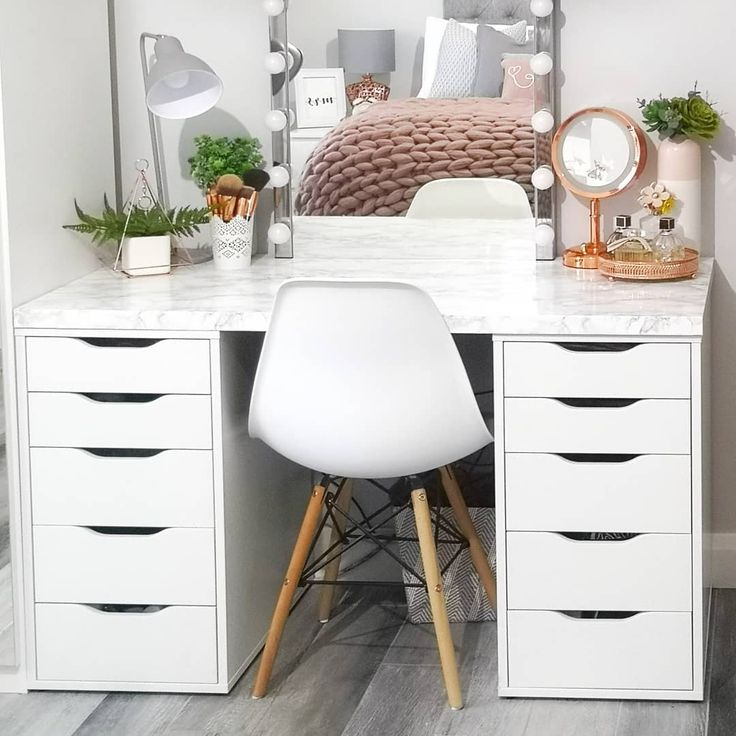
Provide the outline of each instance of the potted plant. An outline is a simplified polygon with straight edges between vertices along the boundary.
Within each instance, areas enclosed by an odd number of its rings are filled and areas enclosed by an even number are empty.
[[[190,236],[200,231],[199,227],[209,221],[209,209],[187,207],[175,208],[165,211],[158,207],[147,209],[136,206],[121,210],[113,209],[105,195],[102,214],[98,217],[85,213],[75,200],[75,208],[80,223],[63,226],[67,229],[91,235],[93,244],[98,245],[108,241],[121,242],[121,269],[129,275],[152,275],[169,273],[171,269],[171,236]]]
[[[258,139],[250,137],[238,137],[234,138],[222,137],[215,138],[209,135],[200,135],[193,140],[197,151],[188,161],[192,177],[202,192],[206,194],[222,175],[233,174],[241,177],[245,172],[262,167],[265,161],[260,152],[261,144]]]

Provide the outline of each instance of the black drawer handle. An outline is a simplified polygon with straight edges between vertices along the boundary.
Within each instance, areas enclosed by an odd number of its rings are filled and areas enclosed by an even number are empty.
[[[578,620],[623,620],[632,618],[642,613],[638,611],[633,612],[629,611],[558,611],[558,613],[568,618]]]
[[[98,457],[117,458],[151,458],[167,451],[164,449],[132,449],[110,448],[78,448],[85,452]]]
[[[153,536],[166,530],[166,527],[121,527],[99,526],[88,526],[83,527],[101,535],[110,536]]]
[[[146,348],[161,342],[161,339],[120,338],[101,338],[87,337],[85,338],[78,338],[83,342],[95,347],[130,348]]]
[[[552,453],[570,462],[585,464],[623,464],[634,460],[642,456],[638,454],[602,454],[598,453],[594,454],[574,453]]]
[[[558,346],[570,352],[585,353],[614,353],[627,352],[637,347],[642,343],[579,343],[572,342],[568,343],[554,343]]]
[[[132,394],[110,393],[85,393],[80,394],[97,403],[151,403],[161,398],[164,394]]]
[[[127,604],[82,604],[88,607],[104,613],[117,613],[140,614],[152,614],[157,613],[170,607],[166,605]]]
[[[622,533],[600,532],[557,532],[558,535],[563,537],[572,541],[578,541],[595,543],[602,542],[626,542],[642,535],[638,533]]]
[[[625,408],[634,405],[644,399],[625,399],[621,398],[617,399],[591,398],[556,398],[557,401],[568,406],[576,408]]]

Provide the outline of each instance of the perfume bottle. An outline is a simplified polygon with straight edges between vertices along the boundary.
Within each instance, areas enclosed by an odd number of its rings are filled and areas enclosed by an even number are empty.
[[[615,219],[615,228],[607,242],[607,251],[616,261],[635,262],[645,262],[653,260],[650,244],[643,236],[642,230],[632,227],[632,219],[630,215],[617,215]]]
[[[652,245],[655,260],[667,262],[685,259],[685,245],[675,230],[676,222],[674,217],[661,217],[659,223],[659,233],[655,238]]]
[[[630,215],[617,215],[614,219],[614,230],[608,239],[606,245],[608,246],[616,242],[632,235],[632,219]]]

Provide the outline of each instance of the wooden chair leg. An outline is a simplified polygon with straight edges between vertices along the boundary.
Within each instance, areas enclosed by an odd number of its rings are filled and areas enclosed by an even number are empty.
[[[444,489],[453,510],[456,521],[462,533],[468,541],[472,562],[492,608],[496,610],[497,605],[496,582],[493,572],[488,562],[487,554],[478,536],[451,466],[446,466],[439,469]]]
[[[335,593],[335,585],[326,584],[322,586],[320,595],[318,609],[319,622],[324,623],[329,621],[332,611]],[[352,479],[346,479],[335,504],[338,510],[348,514],[352,498]],[[342,546],[335,550],[336,557],[324,567],[324,583],[334,583],[337,579],[339,574]],[[331,547],[339,542],[345,530],[347,520],[338,512],[335,516],[334,525],[331,534],[329,545]]]
[[[275,608],[252,693],[252,698],[261,698],[266,694],[275,659],[286,622],[300,578],[305,566],[311,545],[319,523],[326,489],[324,485],[316,485],[313,490],[310,499]]]
[[[455,652],[447,613],[442,581],[433,534],[430,512],[425,489],[417,489],[412,492],[412,499],[425,577],[437,641],[440,659],[449,703],[452,708],[458,710],[464,707]]]

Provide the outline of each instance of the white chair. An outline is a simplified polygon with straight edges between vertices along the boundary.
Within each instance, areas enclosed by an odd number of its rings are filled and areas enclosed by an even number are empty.
[[[519,183],[510,180],[489,178],[460,178],[436,180],[423,185],[415,195],[406,216],[410,218],[433,219],[443,218],[454,219],[490,219],[503,220],[526,219],[533,216],[527,193]]]
[[[288,613],[319,531],[325,505],[334,519],[337,510],[343,519],[351,479],[409,477],[424,571],[449,703],[455,709],[463,705],[426,493],[417,476],[438,468],[461,534],[491,604],[495,606],[495,581],[450,465],[492,442],[450,332],[431,298],[418,288],[402,283],[297,280],[285,283],[278,292],[254,383],[248,431],[287,458],[324,475],[313,491],[278,599],[252,695],[261,698],[265,693]],[[325,571],[326,582],[335,582],[339,566],[339,553]],[[338,478],[338,496],[344,489],[346,495],[339,499],[329,490]]]

